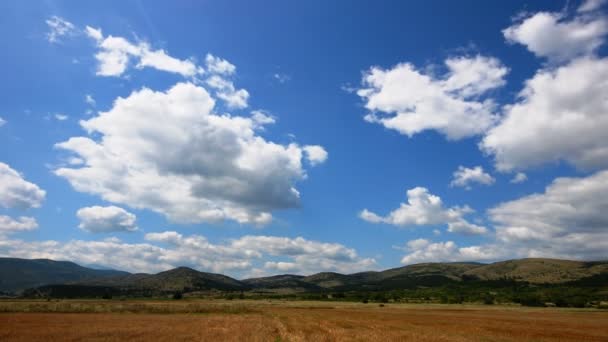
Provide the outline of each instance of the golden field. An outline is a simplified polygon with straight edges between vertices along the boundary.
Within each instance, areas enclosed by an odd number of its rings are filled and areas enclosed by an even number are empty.
[[[171,301],[0,301],[0,341],[280,341],[531,341],[608,341],[608,311],[585,309],[525,308],[512,306],[450,305],[365,304],[356,303],[277,301],[215,301],[193,300]]]

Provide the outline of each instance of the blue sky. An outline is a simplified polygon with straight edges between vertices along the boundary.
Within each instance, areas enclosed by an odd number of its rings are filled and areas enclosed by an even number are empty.
[[[608,122],[606,38],[608,22],[604,0],[581,2],[373,1],[295,3],[279,1],[165,2],[111,1],[82,4],[66,1],[0,3],[1,71],[0,136],[0,255],[33,258],[44,257],[125,270],[154,272],[181,265],[243,277],[277,273],[350,272],[431,261],[491,261],[522,257],[605,258],[608,238],[607,201],[602,193],[608,186]]]

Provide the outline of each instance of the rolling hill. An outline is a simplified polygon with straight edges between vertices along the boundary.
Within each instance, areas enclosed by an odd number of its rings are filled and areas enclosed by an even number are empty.
[[[108,277],[97,279],[75,282],[76,285],[85,285],[115,287],[137,289],[152,290],[164,293],[212,290],[229,291],[241,291],[249,289],[248,285],[242,282],[224,275],[197,271],[187,267],[180,267],[155,274],[146,274],[142,273],[122,275],[114,277]]]
[[[511,260],[499,262],[474,268],[463,273],[464,276],[469,276],[481,280],[486,280],[509,279],[541,284],[552,284],[570,282],[601,274],[608,273],[608,262],[587,262],[540,258],[528,258],[530,259]]]
[[[32,260],[1,258],[0,263],[0,292],[18,292],[28,288],[35,288],[24,293],[33,296],[43,296],[76,297],[81,296],[98,297],[105,294],[133,296],[151,296],[209,291],[222,292],[241,292],[285,294],[304,293],[410,290],[444,287],[472,288],[495,282],[514,282],[524,284],[544,284],[548,286],[563,284],[603,283],[603,279],[608,279],[608,262],[587,262],[536,258],[505,261],[487,264],[459,262],[451,263],[423,263],[385,270],[346,274],[323,272],[306,276],[289,274],[239,280],[220,274],[201,272],[184,266],[155,274],[136,273],[132,274],[126,272],[90,269],[73,263],[48,260]]]
[[[116,276],[123,276],[129,274],[126,272],[111,270],[101,270],[84,267],[72,262],[64,261],[55,261],[47,259],[29,259],[7,258],[0,258],[0,291],[5,292],[18,292],[28,288],[36,287],[48,284],[64,283]]]
[[[512,260],[488,264],[460,262],[448,263],[425,263],[410,265],[378,272],[365,272],[350,274],[343,274],[331,272],[323,272],[304,277],[292,275],[285,275],[261,278],[247,279],[243,281],[255,288],[275,289],[292,285],[302,288],[307,288],[306,284],[310,284],[309,289],[329,289],[342,291],[355,290],[386,290],[418,287],[423,286],[438,286],[456,282],[469,281],[512,280],[520,282],[543,284],[554,284],[571,282],[603,274],[608,274],[608,262],[586,262],[551,259],[530,259]]]

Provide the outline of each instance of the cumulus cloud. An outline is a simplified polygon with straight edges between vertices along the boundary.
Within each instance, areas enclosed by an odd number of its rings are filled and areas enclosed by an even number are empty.
[[[235,108],[239,109],[246,108],[248,104],[249,93],[244,89],[236,89],[233,82],[218,75],[213,75],[206,79],[205,83],[212,89],[216,90],[215,95],[226,103],[229,108]]]
[[[586,0],[581,4],[577,10],[577,12],[582,13],[594,11],[602,7],[606,2],[606,0]]]
[[[608,102],[604,100],[608,89],[608,59],[595,56],[596,50],[604,43],[608,28],[608,18],[600,12],[587,13],[601,6],[600,2],[587,1],[579,9],[579,14],[569,16],[566,12],[554,13],[540,12],[527,17],[503,31],[508,40],[526,45],[529,50],[538,56],[549,58],[554,63],[539,69],[531,79],[527,80],[515,103],[505,106],[502,120],[487,133],[480,144],[482,151],[494,156],[497,169],[501,171],[521,170],[551,162],[565,161],[583,170],[598,170],[608,166],[608,139],[605,133],[608,129]]]
[[[0,234],[5,233],[11,233],[25,231],[35,230],[38,226],[37,222],[34,218],[30,217],[22,216],[16,219],[10,217],[5,215],[0,215]]]
[[[101,196],[104,200],[133,207],[150,209],[165,215],[173,222],[215,222],[226,219],[257,225],[269,223],[274,210],[298,207],[299,195],[294,184],[307,176],[301,162],[306,150],[295,143],[281,145],[266,140],[257,134],[262,123],[256,118],[214,114],[215,101],[204,88],[190,83],[178,83],[164,93],[145,88],[135,91],[126,98],[118,98],[111,109],[89,120],[81,121],[81,126],[89,133],[99,137],[73,137],[55,146],[60,149],[69,151],[85,162],[81,167],[61,167],[55,170],[56,174],[68,180],[76,190]]]
[[[501,250],[497,250],[492,246],[488,245],[484,246],[460,247],[453,241],[439,242],[434,243],[424,239],[420,239],[407,242],[408,252],[401,260],[401,264],[413,264],[427,262],[446,262],[469,261],[492,261],[502,256]]]
[[[264,129],[264,126],[270,124],[274,124],[277,120],[272,116],[266,112],[262,110],[255,110],[250,113],[252,114],[251,115],[252,119],[257,126],[256,127],[260,129]]]
[[[601,169],[608,166],[608,103],[605,99],[608,89],[608,59],[581,58],[554,69],[542,69],[528,81],[519,96],[519,101],[512,105],[506,107],[504,117],[498,125],[489,131],[480,144],[482,150],[494,156],[497,169],[503,171],[523,169],[549,162],[566,161],[583,170]]]
[[[608,199],[605,195],[608,190],[608,171],[601,171],[586,177],[576,178],[557,178],[541,193],[534,194],[500,204],[487,211],[496,228],[496,233],[491,241],[484,244],[462,247],[451,241],[431,243],[427,240],[414,240],[407,243],[408,253],[402,258],[404,264],[434,261],[489,261],[516,258],[543,257],[583,260],[605,260],[608,247],[608,219],[605,214],[608,209]]]
[[[468,168],[463,166],[459,166],[457,170],[453,174],[453,179],[450,184],[450,186],[457,187],[463,187],[470,190],[472,184],[476,183],[484,185],[492,185],[496,180],[489,174],[485,172],[481,166],[476,166],[472,168]]]
[[[208,71],[212,73],[219,74],[231,75],[236,71],[236,67],[232,64],[226,60],[215,56],[211,54],[207,54],[205,60]]]
[[[46,192],[33,183],[26,181],[22,175],[5,163],[0,162],[0,206],[7,208],[14,208],[23,209],[40,207],[45,197]]]
[[[80,221],[79,228],[88,232],[95,233],[121,232],[125,231],[130,232],[138,230],[136,223],[136,216],[121,208],[114,206],[108,206],[106,207],[98,206],[80,208],[76,214]]]
[[[136,68],[140,69],[148,67],[163,71],[180,74],[185,77],[191,77],[203,71],[191,60],[183,60],[170,56],[164,49],[153,50],[147,42],[132,43],[123,37],[115,37],[111,35],[104,37],[101,29],[97,29],[87,26],[84,31],[88,36],[96,41],[99,51],[95,56],[98,62],[97,76],[120,76],[126,71],[131,59],[137,60]]]
[[[501,204],[490,210],[489,215],[497,226],[496,233],[500,242],[522,244],[538,254],[560,255],[577,258],[605,258],[608,247],[608,218],[605,213],[608,208],[608,199],[605,195],[608,190],[608,171],[602,171],[583,178],[557,178],[547,187],[544,193],[531,195]]]
[[[365,102],[365,107],[372,112],[364,117],[366,121],[380,124],[387,128],[396,130],[400,133],[410,137],[425,130],[435,130],[446,136],[451,141],[483,133],[494,124],[497,118],[495,104],[492,100],[487,98],[487,92],[505,84],[504,78],[508,71],[497,59],[478,55],[474,57],[460,57],[448,58],[445,62],[447,72],[439,78],[426,74],[418,70],[410,63],[399,64],[391,69],[372,67],[362,78],[363,87],[356,92]]]
[[[367,222],[376,223],[384,223],[402,227],[409,226],[429,226],[434,225],[447,224],[449,232],[468,234],[483,234],[487,233],[487,228],[473,224],[467,221],[464,216],[473,212],[472,208],[466,207],[457,207],[445,208],[440,197],[432,194],[425,187],[418,187],[407,190],[407,203],[402,203],[400,207],[391,212],[385,216],[378,215],[366,209],[360,212],[359,217]]]
[[[47,38],[50,43],[56,43],[60,42],[61,38],[65,36],[70,36],[75,34],[77,30],[73,24],[60,17],[56,16],[53,16],[45,21],[50,31],[47,34]]]
[[[314,241],[301,238],[291,238],[271,236],[246,236],[219,244],[213,244],[201,235],[184,236],[176,232],[169,231],[158,233],[149,233],[145,235],[146,243],[127,243],[115,238],[98,241],[73,240],[68,242],[48,241],[30,242],[19,240],[0,240],[0,255],[29,258],[47,258],[59,260],[71,260],[86,264],[96,264],[129,271],[148,272],[157,272],[180,266],[189,266],[200,270],[233,274],[237,274],[251,270],[259,263],[269,271],[288,267],[291,272],[306,273],[329,270],[347,272],[367,270],[377,264],[374,259],[361,257],[352,249],[339,244]],[[269,257],[286,259],[283,261],[269,261]]]
[[[210,75],[204,82],[211,88],[215,90],[215,95],[224,101],[229,108],[233,108],[240,109],[248,107],[249,92],[244,89],[236,89],[231,78],[235,73],[236,67],[225,59],[208,54],[206,55],[205,61],[207,70]]]
[[[528,179],[526,174],[522,172],[519,172],[515,174],[515,175],[510,181],[511,183],[516,184],[522,183],[526,181]]]
[[[1,117],[0,118],[0,127],[1,127],[6,124],[6,120]]]
[[[273,270],[281,272],[290,272],[296,270],[298,266],[296,263],[290,262],[279,262],[269,261],[264,264],[264,268],[268,270]]]
[[[98,62],[97,75],[102,76],[122,76],[133,62],[137,69],[149,68],[181,75],[190,78],[193,82],[202,83],[214,90],[214,95],[225,103],[229,109],[242,109],[248,107],[249,92],[245,89],[237,89],[233,82],[236,66],[226,60],[208,53],[204,60],[206,69],[197,65],[194,59],[180,59],[170,56],[167,51],[160,49],[154,50],[146,41],[132,42],[123,37],[109,35],[105,36],[100,28],[87,27],[83,30],[87,36],[95,41],[99,51],[94,55]],[[87,94],[86,102],[94,106],[94,100]]]
[[[322,146],[318,145],[308,145],[303,147],[303,150],[308,161],[313,165],[321,164],[321,163],[325,162],[328,157],[328,153]]]
[[[503,30],[503,34],[508,42],[525,45],[527,49],[539,57],[545,57],[556,62],[567,61],[579,56],[593,54],[603,43],[604,37],[608,31],[608,22],[605,17],[598,15],[581,15],[571,18],[564,12],[553,13],[549,12],[539,12],[527,17],[522,18],[512,26]],[[597,6],[597,2],[590,1],[579,7],[579,12],[588,12]]]

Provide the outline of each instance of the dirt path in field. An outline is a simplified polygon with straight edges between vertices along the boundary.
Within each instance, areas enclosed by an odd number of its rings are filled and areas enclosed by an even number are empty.
[[[309,307],[278,306],[256,306],[257,312],[238,314],[213,313],[209,314],[110,314],[30,313],[0,313],[0,341],[240,341],[448,341],[608,341],[608,312],[555,310],[499,309],[462,309],[447,307],[432,308],[359,306],[355,305],[330,307],[313,306]]]

